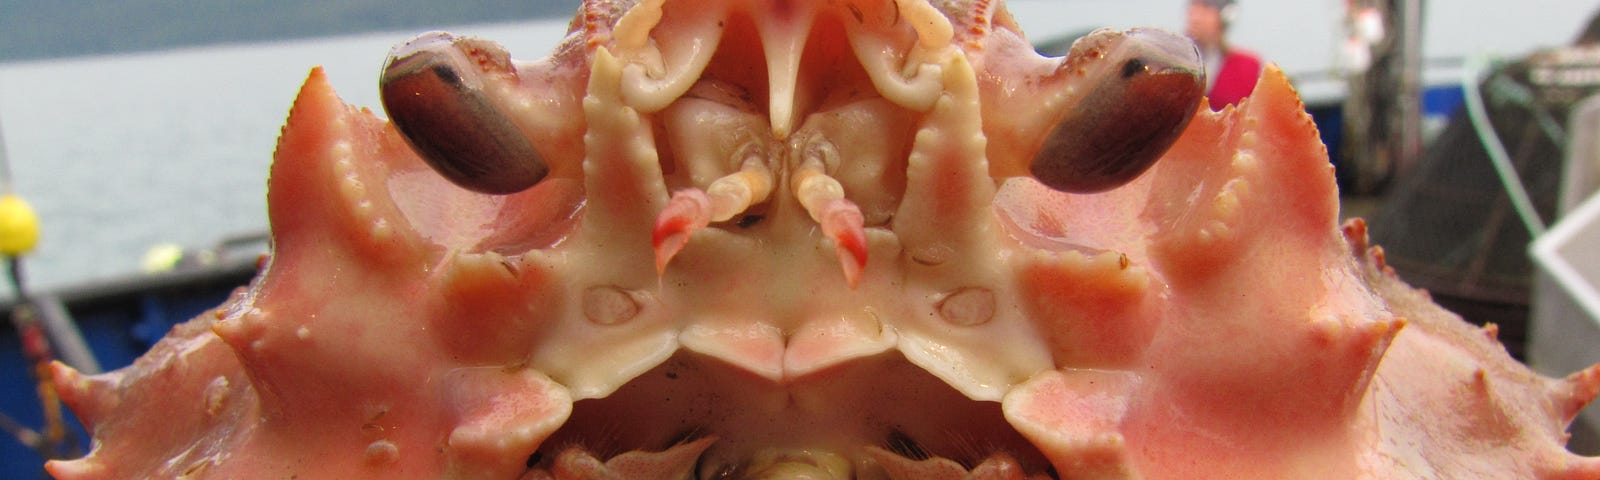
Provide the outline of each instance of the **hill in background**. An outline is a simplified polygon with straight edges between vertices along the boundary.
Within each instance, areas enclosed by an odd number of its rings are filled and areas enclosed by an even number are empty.
[[[21,60],[153,50],[186,46],[324,36],[374,31],[436,27],[472,23],[498,22],[569,16],[576,10],[577,0],[336,0],[249,0],[225,1],[157,0],[0,0],[0,62]]]

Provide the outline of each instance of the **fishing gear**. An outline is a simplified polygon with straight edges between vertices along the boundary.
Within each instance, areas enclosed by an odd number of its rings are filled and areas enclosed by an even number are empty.
[[[42,431],[34,431],[0,413],[0,427],[45,458],[64,458],[79,455],[78,443],[68,430],[60,398],[54,387],[50,366],[56,359],[52,346],[50,333],[41,322],[42,312],[25,286],[22,257],[36,248],[39,238],[39,225],[37,216],[30,205],[15,192],[12,181],[13,177],[2,133],[0,133],[0,253],[7,265],[7,272],[16,293],[17,305],[12,311],[11,320],[21,342],[21,347],[30,365],[45,422]]]

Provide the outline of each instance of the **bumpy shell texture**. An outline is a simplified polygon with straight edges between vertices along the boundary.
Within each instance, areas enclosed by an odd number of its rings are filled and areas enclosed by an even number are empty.
[[[519,63],[490,42],[433,34],[397,48],[385,73],[385,102],[401,127],[338,100],[318,69],[306,81],[282,133],[268,185],[274,252],[258,279],[211,313],[179,326],[133,366],[94,377],[55,367],[61,395],[93,431],[88,456],[46,466],[59,479],[193,478],[350,479],[806,478],[1325,479],[1492,478],[1600,479],[1600,460],[1567,452],[1564,429],[1600,388],[1600,365],[1558,380],[1538,376],[1510,358],[1487,331],[1466,324],[1396,278],[1357,220],[1340,226],[1332,171],[1313,125],[1281,72],[1269,68],[1250,99],[1218,113],[1195,107],[1193,50],[1152,31],[1096,32],[1063,60],[1035,55],[999,0],[590,1],[584,4],[568,38],[545,60]]]

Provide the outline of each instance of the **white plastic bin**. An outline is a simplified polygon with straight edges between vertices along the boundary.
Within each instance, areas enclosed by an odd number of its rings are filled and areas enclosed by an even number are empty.
[[[1529,361],[1537,370],[1547,375],[1566,375],[1600,362],[1600,195],[1595,195],[1567,215],[1531,245],[1532,255],[1542,271],[1538,274],[1529,342]],[[1600,438],[1600,407],[1591,404],[1581,413],[1582,423],[1574,428],[1588,428],[1588,432],[1574,434],[1579,437]]]
[[[1530,253],[1540,270],[1536,275],[1528,347],[1528,361],[1537,370],[1546,375],[1565,375],[1600,362],[1600,193],[1595,193],[1600,181],[1600,95],[1586,100],[1575,109],[1570,122],[1568,148],[1559,207],[1562,212],[1559,221],[1530,245]],[[1600,443],[1600,406],[1592,404],[1580,414],[1580,421],[1574,427],[1574,442]],[[1600,445],[1588,445],[1590,449],[1600,449]]]

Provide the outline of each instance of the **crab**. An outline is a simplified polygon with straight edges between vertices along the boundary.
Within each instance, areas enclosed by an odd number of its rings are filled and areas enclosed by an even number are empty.
[[[281,136],[267,187],[274,249],[258,278],[223,305],[177,328],[132,366],[92,377],[55,365],[55,386],[95,436],[87,457],[46,464],[63,480],[142,478],[805,479],[1600,478],[1600,460],[1566,451],[1564,429],[1600,389],[1600,365],[1559,379],[1541,377],[1509,358],[1490,328],[1472,327],[1398,280],[1357,220],[1340,225],[1333,175],[1314,126],[1281,71],[1267,68],[1251,98],[1217,113],[1204,106],[1202,61],[1187,39],[1157,30],[1095,31],[1060,59],[1037,56],[999,0],[586,0],[565,39],[547,59],[521,63],[487,40],[430,32],[393,49],[379,82],[388,120],[340,101],[316,68],[297,97]]]

